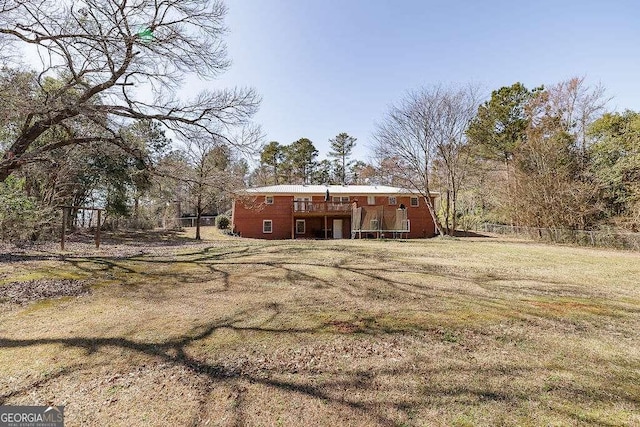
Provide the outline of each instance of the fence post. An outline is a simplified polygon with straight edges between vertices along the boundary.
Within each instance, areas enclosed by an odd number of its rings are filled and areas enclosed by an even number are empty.
[[[101,215],[101,211],[102,210],[98,209],[97,214],[97,222],[95,236],[95,244],[97,249],[99,249],[100,243],[100,239]]]

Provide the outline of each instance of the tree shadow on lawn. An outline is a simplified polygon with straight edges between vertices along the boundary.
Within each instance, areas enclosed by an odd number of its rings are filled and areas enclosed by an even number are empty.
[[[482,310],[489,308],[505,311],[505,318],[512,318],[515,309],[524,309],[528,318],[542,312],[520,304],[541,296],[552,302],[556,295],[542,292],[539,288],[548,287],[555,289],[562,286],[565,293],[557,296],[562,298],[573,297],[583,300],[601,296],[557,280],[513,274],[507,277],[500,277],[493,274],[480,274],[433,263],[413,265],[403,261],[400,266],[385,267],[387,254],[373,255],[367,254],[366,258],[354,259],[347,256],[342,260],[314,260],[314,252],[334,249],[308,245],[302,248],[291,248],[286,245],[279,246],[235,244],[228,247],[216,247],[212,246],[170,255],[162,254],[138,254],[108,257],[94,255],[88,256],[70,255],[57,258],[90,279],[115,281],[127,289],[136,291],[151,284],[149,296],[156,300],[162,299],[164,290],[180,285],[220,281],[223,285],[214,292],[232,291],[231,276],[239,272],[254,273],[260,268],[284,273],[283,280],[290,285],[312,287],[318,289],[337,289],[351,297],[366,300],[371,297],[393,300],[399,297],[436,299],[447,298],[456,301],[464,300]],[[434,285],[434,281],[439,278],[470,285],[450,287]],[[336,279],[330,280],[313,273],[317,268],[328,269],[335,274]],[[499,286],[500,281],[517,282],[531,282],[528,287]],[[603,315],[612,314],[622,308],[612,302],[605,305],[608,310],[601,310]],[[40,255],[22,255],[21,261],[40,261]],[[408,276],[419,277],[418,282],[407,280]],[[627,312],[636,311],[629,307],[623,307]],[[280,256],[281,260],[268,260]],[[301,257],[301,252],[309,254]],[[535,287],[530,293],[526,290]]]
[[[241,333],[252,332],[271,334],[326,334],[334,325],[329,322],[310,328],[274,328],[266,326],[281,313],[281,307],[269,305],[268,309],[273,310],[273,315],[258,326],[237,326],[252,317],[258,307],[242,310],[222,320],[203,326],[199,332],[163,342],[143,342],[120,337],[88,337],[17,339],[0,338],[0,348],[6,349],[47,345],[60,345],[65,348],[83,349],[88,356],[106,348],[115,348],[140,354],[162,363],[185,368],[194,375],[208,379],[199,411],[195,412],[191,425],[197,425],[201,413],[210,402],[205,398],[217,384],[223,382],[234,387],[235,425],[243,425],[246,419],[245,389],[241,386],[242,382],[261,385],[274,390],[317,400],[344,408],[358,418],[373,419],[377,425],[400,425],[410,421],[421,408],[439,406],[445,407],[452,402],[472,407],[491,401],[504,409],[526,408],[536,390],[501,389],[479,381],[464,382],[459,380],[444,384],[427,380],[438,375],[463,375],[469,378],[516,378],[522,375],[537,376],[549,376],[552,370],[540,367],[524,366],[505,367],[501,365],[471,364],[460,366],[461,360],[454,361],[456,366],[432,366],[419,359],[410,359],[391,367],[340,372],[332,372],[330,366],[319,371],[330,378],[317,385],[307,382],[308,372],[294,370],[295,379],[283,379],[282,375],[287,373],[275,368],[240,364],[212,363],[190,353],[189,347],[212,336],[217,331],[225,329]],[[401,377],[407,374],[414,374],[425,379],[418,393],[403,394],[392,401],[366,399],[363,395],[377,388],[373,383],[377,377],[397,375]],[[615,386],[605,383],[600,389],[589,389],[587,396],[579,384],[568,383],[563,385],[555,399],[564,399],[586,405],[590,402],[612,402],[612,393],[618,392]],[[20,388],[0,395],[0,405],[10,398],[21,395],[82,368],[82,363],[65,367],[47,377]],[[391,332],[369,328],[364,334],[328,332],[333,335],[342,335],[379,340],[388,337],[416,333],[415,329]],[[581,420],[582,414],[559,407],[546,410],[565,419]],[[618,396],[615,400],[636,406],[640,404],[638,396]],[[612,425],[595,417],[589,421],[595,425]],[[348,389],[354,391],[347,398],[339,391]]]
[[[188,354],[187,347],[194,343],[207,338],[219,330],[226,329],[241,332],[251,331],[256,332],[279,334],[313,333],[321,331],[325,327],[299,329],[275,329],[267,327],[246,327],[236,326],[235,323],[245,321],[253,310],[245,310],[236,315],[210,325],[198,334],[160,343],[146,343],[119,337],[109,338],[87,337],[67,338],[15,339],[0,338],[0,348],[6,349],[45,345],[60,345],[67,348],[82,348],[88,356],[106,347],[123,349],[146,355],[158,361],[185,367],[195,375],[203,375],[209,378],[209,390],[217,381],[244,380],[290,393],[299,394],[337,404],[344,407],[372,414],[380,425],[397,425],[390,419],[377,413],[377,405],[360,402],[356,399],[335,398],[321,388],[302,383],[275,379],[246,370],[242,366],[232,367],[225,365],[208,363]],[[0,405],[9,398],[21,394],[59,378],[78,369],[82,365],[78,364],[61,370],[54,374],[23,387],[0,395]],[[242,402],[237,402],[236,409],[242,407]],[[268,324],[271,318],[263,322]],[[240,392],[237,399],[242,399]]]
[[[208,378],[208,391],[217,383],[231,381],[236,386],[236,425],[244,424],[245,393],[237,381],[246,381],[284,392],[332,403],[361,415],[368,414],[380,425],[397,425],[400,420],[410,420],[426,401],[468,400],[469,405],[490,401],[509,407],[525,406],[532,395],[497,390],[491,387],[466,384],[439,385],[426,382],[420,394],[384,403],[362,399],[357,392],[345,397],[335,391],[349,387],[359,391],[367,390],[371,384],[370,378],[391,373],[383,369],[342,373],[337,378],[317,385],[308,383],[303,376],[296,379],[278,378],[279,370],[263,371],[225,364],[213,363],[190,353],[189,347],[212,336],[217,330],[229,330],[241,333],[252,332],[270,334],[370,337],[375,339],[419,333],[440,334],[433,326],[413,324],[399,324],[392,327],[378,323],[374,319],[352,314],[348,319],[329,319],[307,328],[270,327],[274,319],[282,313],[283,307],[273,303],[261,303],[218,321],[207,324],[179,338],[160,342],[143,342],[121,337],[81,337],[20,339],[0,338],[0,348],[6,349],[56,344],[64,347],[84,349],[88,355],[105,348],[118,348],[141,354],[161,362],[184,367],[194,374]],[[116,257],[64,257],[63,261],[73,268],[88,274],[108,275],[116,272],[123,284],[133,287],[147,287],[154,290],[154,299],[162,299],[162,288],[201,282],[205,279],[223,282],[223,288],[218,292],[226,292],[238,285],[229,278],[240,271],[254,271],[260,268],[279,271],[286,283],[298,286],[310,286],[322,289],[336,289],[352,298],[358,298],[365,308],[371,297],[370,289],[380,285],[394,291],[386,297],[391,301],[400,294],[422,299],[446,296],[466,299],[478,309],[513,312],[513,300],[497,295],[483,295],[459,289],[448,290],[402,279],[403,273],[434,275],[477,284],[483,281],[482,277],[475,278],[450,270],[438,270],[438,266],[405,267],[391,271],[370,267],[376,259],[366,258],[369,263],[357,268],[347,262],[284,259],[279,261],[264,260],[266,246],[236,245],[229,248],[206,248],[169,256],[165,255]],[[589,389],[588,401],[609,402],[617,395],[617,400],[637,406],[640,401],[631,395],[622,396],[614,385],[604,385],[600,390]],[[55,378],[63,377],[79,367],[70,366],[45,379],[0,395],[0,405],[11,397],[20,395]],[[359,277],[360,281],[337,281],[324,278],[305,270],[319,267],[332,269],[336,273]],[[477,365],[468,368],[467,375],[492,377],[506,374],[490,367]],[[414,371],[423,377],[435,374],[432,368],[409,365],[397,367],[399,374]],[[266,308],[271,314],[257,326],[239,326],[255,319],[255,313]],[[579,386],[569,384],[561,391],[564,396],[579,397],[583,391]],[[536,375],[550,375],[543,368],[520,366],[521,371],[537,371]],[[579,414],[558,410],[558,415],[573,420],[580,420]],[[176,263],[189,267],[180,272],[163,271]],[[526,315],[548,317],[531,309]],[[597,420],[590,420],[593,424],[609,425]],[[389,410],[402,415],[389,416]],[[397,276],[389,277],[388,272],[395,272]],[[456,366],[455,371],[460,374],[461,368]],[[146,283],[137,284],[143,277]],[[284,252],[291,249],[283,245]],[[277,255],[279,250],[269,249]]]
[[[495,285],[503,281],[531,282],[528,286],[556,288],[567,284],[556,280],[514,275],[504,277],[431,263],[412,264],[406,261],[389,263],[387,253],[359,255],[337,252],[338,259],[315,257],[316,253],[336,250],[333,246],[317,246],[309,244],[292,248],[290,244],[270,245],[235,242],[222,247],[210,246],[179,253],[118,256],[108,257],[94,255],[88,256],[70,255],[62,256],[59,260],[84,275],[83,279],[105,280],[119,284],[122,292],[148,291],[142,295],[154,301],[162,301],[167,290],[186,285],[197,285],[203,283],[218,283],[222,285],[210,289],[208,293],[221,293],[242,290],[242,281],[231,282],[232,275],[247,274],[259,281],[264,279],[260,272],[282,277],[283,282],[292,286],[336,290],[365,304],[374,299],[395,302],[399,299],[448,302],[474,313],[492,313],[507,320],[514,319],[530,321],[535,318],[564,324],[563,312],[566,308],[573,312],[590,308],[592,314],[604,317],[618,317],[620,313],[633,314],[634,309],[603,298],[595,300],[599,296],[577,291],[569,286],[563,295],[538,295],[534,292],[527,292],[528,287],[503,287]],[[462,285],[448,286],[436,285],[439,278]],[[317,272],[318,268],[330,271],[334,277],[328,279]],[[544,298],[544,305],[535,305],[536,298]],[[261,291],[267,295],[272,288],[264,287]],[[31,255],[24,255],[22,260],[29,261]],[[254,287],[254,292],[260,292],[259,284]],[[39,255],[35,254],[32,260],[39,260]]]

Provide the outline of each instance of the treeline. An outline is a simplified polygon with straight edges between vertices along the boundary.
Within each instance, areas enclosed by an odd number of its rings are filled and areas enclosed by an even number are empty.
[[[44,151],[33,161],[27,162],[0,185],[0,230],[3,238],[36,238],[54,233],[59,217],[58,206],[100,206],[106,209],[106,225],[136,227],[173,226],[175,218],[186,215],[197,216],[224,213],[231,207],[232,190],[246,186],[285,184],[377,184],[409,187],[423,193],[440,192],[439,202],[431,209],[442,234],[488,222],[531,227],[589,230],[605,225],[637,230],[640,214],[640,114],[632,111],[608,112],[604,88],[588,86],[584,79],[576,78],[550,86],[530,89],[519,83],[493,91],[489,99],[481,103],[478,88],[436,86],[413,91],[388,111],[373,134],[372,162],[351,159],[357,139],[343,132],[331,139],[327,159],[318,160],[318,149],[305,137],[286,145],[273,141],[262,146],[259,166],[251,170],[247,161],[227,141],[198,132],[182,134],[182,142],[169,140],[161,123],[151,120],[137,120],[118,127],[120,146],[93,141]],[[0,88],[6,99],[35,99],[61,84],[50,78],[42,88],[29,83],[34,74],[3,69]],[[15,130],[16,119],[5,114],[1,128],[5,137]],[[60,136],[54,127],[39,140],[39,146],[52,145]],[[91,133],[90,123],[85,123],[85,131]]]
[[[224,41],[226,7],[223,1],[98,2],[70,7],[62,1],[44,0],[35,2],[13,2],[0,7],[0,222],[0,239],[48,238],[60,222],[60,206],[93,206],[106,208],[106,227],[122,224],[147,227],[187,211],[198,215],[208,209],[215,212],[228,207],[226,189],[239,186],[233,180],[247,169],[236,153],[240,150],[252,150],[259,145],[261,132],[251,121],[262,100],[253,88],[219,88],[213,81],[230,66]],[[187,100],[179,95],[187,76],[196,76],[210,83]],[[24,51],[38,52],[37,58],[28,64],[19,63]],[[78,218],[71,212],[69,222]]]
[[[111,130],[117,143],[106,143],[101,137],[105,131],[92,120],[77,120],[74,124],[81,128],[83,142],[79,141],[79,132],[73,132],[79,142],[71,144],[60,144],[72,130],[64,126],[52,126],[38,138],[16,168],[0,185],[0,240],[34,240],[52,238],[61,225],[61,206],[100,207],[105,210],[102,227],[114,229],[120,227],[150,228],[162,225],[172,227],[180,216],[225,213],[230,207],[229,189],[243,186],[249,170],[248,164],[227,141],[197,131],[181,133],[181,140],[174,141],[167,137],[165,127],[158,121],[147,119],[130,120],[119,124],[111,123]],[[0,70],[0,95],[5,103],[0,116],[0,142],[6,157],[12,158],[9,143],[17,138],[30,111],[38,107],[38,101],[60,90],[64,80],[48,77],[39,85],[35,73],[5,68]],[[80,217],[73,208],[68,225],[72,228]],[[72,92],[66,94],[68,105],[75,101]]]
[[[276,141],[271,141],[263,146],[259,154],[259,165],[247,176],[247,184],[251,186],[265,186],[283,184],[353,185],[402,185],[406,184],[397,173],[394,159],[385,158],[378,161],[369,162],[351,158],[358,139],[344,132],[329,140],[330,148],[326,159],[318,160],[319,152],[312,141],[307,138],[301,138],[288,145],[282,144]]]
[[[463,202],[456,214],[463,219],[544,228],[564,228],[578,230],[591,230],[605,225],[637,230],[640,219],[640,114],[631,111],[611,112],[606,110],[608,99],[602,86],[588,86],[583,78],[573,78],[556,84],[529,90],[519,83],[494,91],[490,99],[481,105],[466,131],[467,149],[461,155],[470,157],[460,196]]]
[[[116,128],[118,144],[105,144],[99,137],[104,131],[92,121],[78,122],[84,134],[96,137],[82,143],[55,146],[68,129],[52,126],[37,141],[26,160],[0,186],[0,238],[5,239],[36,239],[53,235],[60,221],[60,206],[99,206],[106,209],[104,227],[136,227],[175,226],[175,219],[187,215],[197,216],[225,213],[230,209],[233,190],[247,186],[286,184],[377,184],[409,187],[422,193],[439,192],[440,196],[431,211],[442,234],[487,223],[547,228],[590,230],[606,225],[637,231],[640,220],[640,112],[608,112],[604,87],[587,85],[584,79],[576,78],[553,85],[530,89],[519,83],[493,91],[490,98],[483,102],[476,86],[452,87],[435,86],[412,91],[391,108],[375,128],[369,163],[352,158],[357,139],[343,132],[331,139],[327,159],[318,160],[318,149],[305,137],[286,145],[272,140],[259,150],[259,166],[252,170],[235,145],[200,130],[180,133],[178,140],[172,141],[159,121],[144,119],[123,122]],[[35,102],[60,88],[64,81],[50,77],[36,85],[36,74],[4,68],[0,73],[0,93],[5,101],[0,129],[3,142],[14,138],[29,107],[24,102]],[[73,93],[67,93],[67,102],[73,102]]]
[[[250,180],[252,184],[257,186],[284,184],[342,184],[357,183],[361,181],[363,170],[367,165],[361,160],[356,161],[351,158],[357,139],[343,132],[329,140],[330,148],[328,159],[318,160],[318,152],[312,141],[307,138],[302,138],[288,145],[283,145],[276,141],[271,141],[262,148],[260,155],[260,165],[253,173]]]
[[[343,132],[332,138],[328,158],[320,161],[314,144],[305,137],[286,145],[274,141],[261,146],[263,132],[250,121],[260,105],[260,96],[251,88],[207,88],[189,99],[180,99],[178,90],[189,73],[212,81],[229,67],[223,38],[226,7],[220,1],[185,2],[178,0],[139,3],[96,2],[88,14],[85,8],[67,8],[59,2],[48,0],[37,2],[18,2],[0,10],[0,239],[37,239],[52,235],[60,218],[60,206],[98,206],[106,209],[106,225],[154,226],[185,214],[221,213],[230,207],[231,191],[245,186],[286,183],[353,184],[386,184],[407,187],[422,192],[441,234],[483,222],[539,227],[587,229],[608,225],[636,230],[640,221],[640,118],[638,112],[608,112],[604,87],[588,85],[582,77],[530,90],[520,83],[495,90],[486,100],[475,86],[433,86],[410,91],[376,123],[369,163],[350,158],[357,139]],[[15,64],[25,46],[41,53],[33,71]],[[252,171],[241,153],[260,153],[260,165]],[[431,205],[428,193],[440,192],[439,204]],[[149,28],[139,29],[139,22],[149,22]],[[123,19],[113,20],[114,12]]]
[[[440,192],[439,202],[430,209],[441,233],[451,233],[458,228],[472,228],[484,222],[554,229],[593,230],[604,225],[637,230],[640,219],[640,114],[632,111],[612,112],[606,110],[608,99],[602,86],[589,86],[583,78],[573,78],[559,83],[530,89],[519,83],[492,91],[489,99],[483,101],[478,88],[473,86],[448,87],[434,86],[411,91],[390,109],[376,127],[371,148],[373,160],[368,163],[349,159],[356,139],[343,133],[330,140],[331,150],[327,160],[317,161],[317,150],[306,137],[287,146],[272,141],[261,150],[260,166],[253,173],[251,183],[255,185],[287,183],[346,184],[382,184],[409,187],[426,195],[432,192]]]

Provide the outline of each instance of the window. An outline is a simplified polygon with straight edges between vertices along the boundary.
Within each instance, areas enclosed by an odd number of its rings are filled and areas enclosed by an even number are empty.
[[[376,200],[375,196],[367,196],[367,201],[368,205],[375,205],[376,201]]]
[[[419,199],[418,197],[414,197],[412,196],[410,200],[410,206],[414,207],[418,207],[419,205]]]
[[[274,197],[272,196],[265,196],[265,204],[273,204],[274,202]]]
[[[296,220],[296,234],[305,234],[306,230],[306,225],[305,220]]]
[[[332,201],[333,199],[333,203],[348,203],[349,201],[349,196],[333,196]]]
[[[397,204],[397,200],[396,196],[389,196],[389,205],[395,205]]]
[[[272,220],[263,220],[263,233],[272,233]]]

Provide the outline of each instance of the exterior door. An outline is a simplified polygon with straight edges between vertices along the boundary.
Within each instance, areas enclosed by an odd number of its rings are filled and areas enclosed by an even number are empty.
[[[341,239],[343,238],[342,231],[343,220],[341,219],[333,219],[333,238],[336,239]]]

